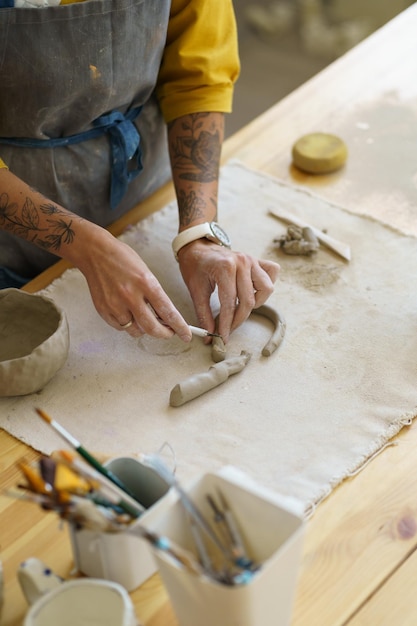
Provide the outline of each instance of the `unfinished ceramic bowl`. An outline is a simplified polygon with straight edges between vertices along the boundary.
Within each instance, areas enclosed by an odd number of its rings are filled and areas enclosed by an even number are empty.
[[[50,298],[37,294],[30,294],[18,289],[10,288],[0,291],[0,396],[17,396],[30,394],[41,390],[64,364],[67,358],[69,346],[69,333],[67,320],[65,314]]]

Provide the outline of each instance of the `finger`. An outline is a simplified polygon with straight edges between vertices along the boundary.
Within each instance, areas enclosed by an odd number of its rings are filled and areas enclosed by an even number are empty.
[[[132,337],[137,339],[145,335],[146,334],[143,329],[135,323],[125,331],[128,334]]]
[[[257,308],[266,302],[273,292],[274,290],[274,283],[278,275],[280,268],[279,264],[271,263],[266,261],[264,262],[260,262],[252,268],[252,279],[255,301],[254,308]]]
[[[174,335],[174,331],[169,325],[165,324],[162,320],[157,318],[155,314],[145,307],[145,311],[141,317],[140,324],[134,324],[142,330],[142,334],[146,334],[156,338],[163,339],[169,339]]]
[[[224,271],[221,278],[218,282],[218,294],[220,306],[218,329],[219,334],[222,336],[224,342],[227,343],[235,319],[237,308],[239,310],[237,277],[236,274],[230,275]]]
[[[124,331],[129,329],[134,323],[134,318],[132,312],[124,312],[126,313],[103,315],[101,315],[106,322],[115,329],[120,331]]]
[[[128,322],[124,323],[119,323],[120,329],[123,330],[127,330],[134,324],[134,320],[133,315],[130,320]]]
[[[195,310],[198,321],[198,326],[202,329],[206,330],[209,333],[217,333],[216,324],[210,307],[202,306],[204,307],[194,306]],[[209,336],[202,339],[205,344],[210,344],[213,339]]]
[[[192,335],[188,325],[182,316],[169,299],[164,294],[164,298],[158,299],[152,298],[152,304],[148,302],[146,308],[146,312],[141,321],[141,325],[147,333],[155,337],[162,338],[169,338],[176,334],[185,342],[191,341]]]
[[[259,260],[258,262],[260,267],[267,273],[272,283],[275,283],[278,277],[281,268],[279,264],[271,261],[265,260]]]
[[[201,280],[197,283],[190,281],[188,287],[190,295],[192,299],[199,326],[210,332],[215,332],[215,322],[210,305],[210,299],[214,286],[212,290],[210,282],[208,282],[208,289]],[[211,338],[205,338],[204,343],[211,343]]]
[[[243,271],[240,271],[237,276],[238,296],[239,304],[241,309],[239,322],[241,322],[249,316],[256,304],[256,295],[259,290],[263,290],[270,291],[273,287],[271,280],[264,270],[260,266],[257,260],[250,257]]]
[[[236,295],[232,312],[232,301],[229,302],[229,307],[221,309],[219,320],[219,332],[226,343],[230,333],[242,324],[249,316],[253,309],[258,307],[265,303],[273,292],[274,288],[274,283],[279,273],[280,267],[277,263],[266,261],[259,261],[244,255],[237,264],[236,277]],[[230,290],[230,284],[225,286],[225,291]],[[226,297],[222,300],[220,296],[221,303],[227,302]]]
[[[253,258],[243,253],[235,252],[233,258],[230,257],[230,261],[234,261],[233,265],[229,263],[228,272],[224,267],[218,282],[218,290],[220,303],[221,307],[219,317],[219,332],[226,344],[229,337],[230,333],[244,322],[250,314],[255,305],[254,285],[252,279],[252,266],[258,263]]]
[[[175,332],[183,341],[191,341],[192,336],[187,324],[184,319],[165,292],[156,278],[151,277],[146,284],[146,289],[141,297],[138,297],[134,290],[125,295],[128,299],[130,309],[138,326],[143,330],[144,334],[148,334],[157,338],[171,338]]]

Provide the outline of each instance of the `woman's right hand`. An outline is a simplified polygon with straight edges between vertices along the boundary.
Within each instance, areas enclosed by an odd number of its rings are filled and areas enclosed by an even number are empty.
[[[43,249],[67,260],[81,271],[87,280],[93,302],[100,316],[116,330],[125,330],[134,336],[146,334],[161,338],[169,338],[175,333],[187,343],[192,337],[189,327],[156,278],[134,250],[114,237],[105,229],[73,213],[51,201],[3,167],[0,171],[0,228],[33,243]]]
[[[146,334],[159,338],[170,338],[175,333],[184,341],[189,342],[192,336],[188,325],[165,292],[159,282],[136,252],[126,244],[118,240],[105,230],[90,223],[86,228],[90,231],[90,240],[80,252],[79,241],[77,247],[77,258],[73,260],[86,278],[94,305],[101,317],[111,326],[117,330],[123,330],[136,337]]]

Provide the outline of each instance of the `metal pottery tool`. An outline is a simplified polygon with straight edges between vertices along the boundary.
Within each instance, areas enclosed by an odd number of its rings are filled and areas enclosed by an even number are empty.
[[[229,556],[228,551],[216,535],[213,530],[199,510],[179,483],[176,477],[160,458],[154,454],[152,455],[144,455],[144,463],[153,468],[166,483],[177,491],[181,502],[187,512],[193,517],[196,522],[217,547],[225,558],[229,561]]]
[[[191,329],[192,334],[201,337],[217,337],[221,338],[222,337],[218,334],[214,333],[210,333],[210,332],[204,329],[190,325],[189,324],[190,331]]]
[[[228,538],[224,537],[221,540],[174,475],[160,458],[156,455],[144,455],[144,462],[154,469],[167,483],[177,491],[181,503],[186,511],[191,533],[197,549],[205,575],[210,577],[219,582],[230,585],[247,584],[252,579],[255,569],[254,564],[246,557],[242,543],[238,543],[239,538],[234,532],[236,525],[230,530],[229,526],[230,518],[225,515],[224,519],[228,529]],[[219,551],[224,566],[216,572],[214,564],[204,543],[202,533],[214,544]],[[231,515],[231,510],[227,506],[227,513]],[[223,544],[225,538],[228,545]],[[230,548],[236,546],[236,551]]]
[[[349,262],[351,259],[351,253],[350,246],[333,238],[322,231],[312,226],[300,218],[281,208],[275,208],[273,209],[269,209],[269,214],[276,218],[288,223],[293,224],[301,228],[309,227],[313,232],[319,241],[343,258]]]

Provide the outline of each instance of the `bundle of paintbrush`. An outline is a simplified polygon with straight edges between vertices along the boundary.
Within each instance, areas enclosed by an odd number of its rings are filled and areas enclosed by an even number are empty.
[[[9,496],[37,503],[46,510],[55,511],[61,518],[73,523],[76,527],[108,532],[117,531],[129,524],[138,517],[143,509],[139,503],[133,501],[119,488],[66,451],[56,452],[54,458],[46,457],[41,457],[37,464],[30,465],[24,461],[19,461],[18,466],[25,480],[17,485],[17,490],[7,492]]]
[[[79,529],[87,529],[99,532],[125,532],[145,539],[156,549],[164,552],[181,566],[196,575],[202,575],[204,572],[192,554],[178,546],[169,539],[133,523],[141,513],[142,507],[137,502],[130,503],[124,499],[123,491],[106,478],[83,462],[78,460],[70,453],[64,450],[54,453],[54,458],[41,457],[37,465],[31,465],[22,460],[17,464],[26,482],[18,484],[16,489],[7,491],[6,495],[18,499],[36,503],[46,510],[56,512],[60,518],[72,524]]]
[[[249,582],[258,567],[248,556],[233,513],[222,494],[207,494],[208,509],[212,515],[212,522],[208,521],[181,486],[175,476],[158,455],[141,455],[141,462],[154,470],[167,486],[175,489],[186,514],[184,518],[194,545],[194,553],[189,552],[168,539],[133,523],[145,510],[141,503],[131,493],[115,474],[86,449],[81,443],[62,426],[40,409],[36,409],[37,414],[57,432],[71,447],[74,452],[63,450],[55,453],[53,457],[41,457],[37,467],[23,461],[18,464],[26,480],[25,484],[18,485],[18,489],[8,495],[40,504],[44,509],[54,511],[63,519],[71,523],[77,528],[83,528],[101,532],[125,532],[142,537],[151,543],[153,547],[166,553],[180,565],[194,574],[208,577],[225,584],[234,585]]]
[[[8,492],[11,496],[38,503],[45,509],[55,511],[64,519],[73,523],[78,527],[101,531],[116,531],[140,516],[144,508],[129,492],[117,477],[80,444],[81,443],[59,424],[40,409],[36,409],[37,414],[46,422],[68,443],[77,454],[65,450],[56,453],[55,458],[41,457],[37,468],[21,460],[19,467],[27,482],[19,485],[19,492]]]

